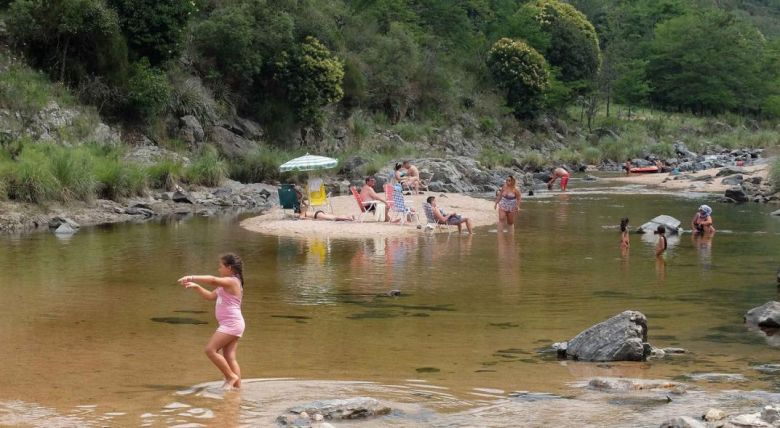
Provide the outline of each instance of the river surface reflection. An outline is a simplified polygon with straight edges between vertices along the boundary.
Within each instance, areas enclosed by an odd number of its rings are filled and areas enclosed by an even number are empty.
[[[631,236],[631,251],[620,252],[619,218],[628,216],[634,226],[662,213],[687,221],[700,202],[674,196],[586,194],[573,193],[544,199],[524,198],[514,233],[499,233],[492,227],[477,229],[475,236],[441,233],[411,237],[345,240],[264,236],[241,230],[236,217],[205,218],[85,229],[65,241],[51,234],[0,237],[0,295],[4,303],[0,323],[0,424],[49,426],[204,423],[270,423],[275,415],[257,409],[272,401],[280,409],[307,400],[366,392],[401,404],[413,418],[384,424],[459,425],[457,418],[446,422],[424,416],[428,412],[457,412],[490,405],[516,391],[534,391],[566,396],[579,394],[570,384],[598,374],[670,379],[697,372],[741,373],[746,380],[736,384],[699,384],[703,390],[727,389],[779,391],[778,381],[751,368],[758,364],[777,362],[780,351],[758,333],[746,330],[741,317],[749,309],[779,297],[774,278],[780,252],[780,221],[768,215],[772,206],[714,204],[719,232],[706,240],[685,235],[673,240],[661,267],[653,255],[654,237]],[[192,386],[218,380],[218,374],[201,351],[214,328],[213,305],[178,287],[174,281],[185,272],[215,273],[218,254],[234,250],[245,259],[246,283],[244,306],[247,329],[237,355],[247,379],[295,378],[299,387],[263,381],[217,403],[192,392]],[[559,361],[541,350],[625,309],[642,310],[649,318],[649,340],[656,346],[686,348],[689,355],[655,362],[608,365]],[[300,386],[319,381],[337,381],[322,384],[323,397]],[[486,425],[501,425],[491,412],[482,407]],[[268,399],[270,385],[280,393]],[[423,401],[420,391],[434,391]]]

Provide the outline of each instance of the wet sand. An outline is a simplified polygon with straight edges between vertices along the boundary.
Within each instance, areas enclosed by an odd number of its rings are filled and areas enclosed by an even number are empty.
[[[723,168],[713,168],[692,173],[683,173],[677,176],[665,173],[632,174],[628,176],[613,177],[603,179],[607,182],[633,184],[637,184],[661,188],[667,190],[687,190],[708,193],[721,193],[733,186],[721,184],[723,177],[716,177],[716,174]],[[763,181],[766,181],[768,174],[770,165],[767,163],[763,164],[740,167],[751,174],[743,174],[743,178],[754,177],[762,177]],[[710,181],[697,181],[696,178],[701,178],[708,175],[714,178]],[[694,179],[681,178],[684,176],[692,176]],[[675,177],[681,177],[676,180]]]
[[[408,222],[405,225],[374,221],[373,214],[367,214],[364,221],[348,221],[298,220],[291,210],[284,211],[277,207],[259,216],[250,218],[241,222],[241,226],[251,231],[270,235],[289,236],[315,236],[339,238],[367,238],[381,236],[408,236],[427,232],[424,227],[427,222],[421,206],[427,197],[433,195],[437,197],[437,205],[448,213],[454,212],[471,219],[474,227],[487,226],[497,224],[498,217],[493,201],[459,194],[441,194],[428,193],[420,195],[409,195],[404,198],[413,200],[412,206],[420,215],[419,224],[423,227],[418,230],[416,221]],[[330,198],[333,209],[333,214],[343,216],[353,215],[357,218],[360,213],[355,199],[351,196],[338,196]],[[457,230],[453,225],[452,232]],[[447,233],[445,230],[437,233]],[[466,229],[464,224],[463,233]]]

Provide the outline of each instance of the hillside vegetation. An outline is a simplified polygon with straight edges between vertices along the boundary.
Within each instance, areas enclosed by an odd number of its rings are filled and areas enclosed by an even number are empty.
[[[415,155],[419,149],[442,151],[442,130],[456,128],[461,136],[484,144],[478,158],[487,166],[518,164],[535,169],[553,160],[594,163],[671,152],[673,141],[681,140],[693,149],[777,146],[776,120],[780,114],[780,1],[618,0],[535,0],[209,0],[160,2],[148,0],[0,0],[0,16],[4,21],[0,107],[5,113],[0,170],[4,178],[0,196],[33,201],[104,196],[112,197],[177,180],[208,184],[229,176],[246,182],[278,177],[278,162],[303,151],[302,144],[318,146],[325,152],[337,150],[342,159],[354,153],[368,158],[373,171],[392,159]],[[190,115],[206,127],[242,116],[262,125],[263,144],[226,164],[212,147],[182,143],[170,130],[172,121]],[[120,173],[122,148],[89,143],[97,118],[150,137],[160,145],[201,160],[197,169],[172,158],[153,168]],[[26,132],[29,120],[52,99],[83,112],[54,140],[84,146],[76,150],[61,150],[54,144],[40,145]],[[57,170],[39,159],[58,157],[77,156],[87,178],[78,186],[52,172],[53,178],[31,168]],[[380,133],[390,132],[413,144],[387,144]],[[333,143],[340,126],[348,133],[346,146]],[[120,193],[114,180],[133,183]],[[509,143],[499,148],[490,143],[496,138]]]

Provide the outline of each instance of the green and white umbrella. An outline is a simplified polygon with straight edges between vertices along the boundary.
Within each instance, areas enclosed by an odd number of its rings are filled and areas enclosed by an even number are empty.
[[[332,158],[306,154],[306,155],[293,159],[281,165],[280,170],[281,172],[296,171],[310,171],[328,169],[333,168],[337,166],[338,160]]]

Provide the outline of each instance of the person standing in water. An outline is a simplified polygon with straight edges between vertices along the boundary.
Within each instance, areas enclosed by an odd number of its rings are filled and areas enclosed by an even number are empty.
[[[559,178],[561,179],[560,184],[560,189],[565,193],[570,174],[564,167],[558,167],[552,170],[551,178],[547,184],[548,190],[552,190],[552,187],[555,181]]]
[[[493,209],[498,209],[499,219],[499,225],[504,231],[504,225],[509,226],[511,230],[514,226],[514,221],[519,208],[519,204],[521,197],[521,191],[517,188],[515,179],[513,176],[509,176],[497,194]]]
[[[206,355],[225,377],[225,381],[222,388],[227,390],[240,387],[241,379],[240,368],[236,359],[238,341],[245,329],[245,322],[241,312],[241,306],[243,291],[243,268],[241,259],[237,255],[227,254],[220,257],[218,271],[220,276],[200,275],[187,275],[177,281],[187,289],[193,289],[205,299],[216,301],[215,308],[215,313],[219,326],[207,344],[205,350]],[[213,292],[204,288],[199,284],[204,284],[214,288]]]
[[[663,225],[659,225],[656,231],[658,235],[658,239],[656,244],[655,253],[656,256],[659,257],[663,256],[663,255],[666,250],[668,245],[667,240],[665,233],[666,229]]]
[[[621,219],[620,225],[621,237],[620,247],[622,252],[628,251],[630,244],[628,228],[629,219],[627,217]]]

